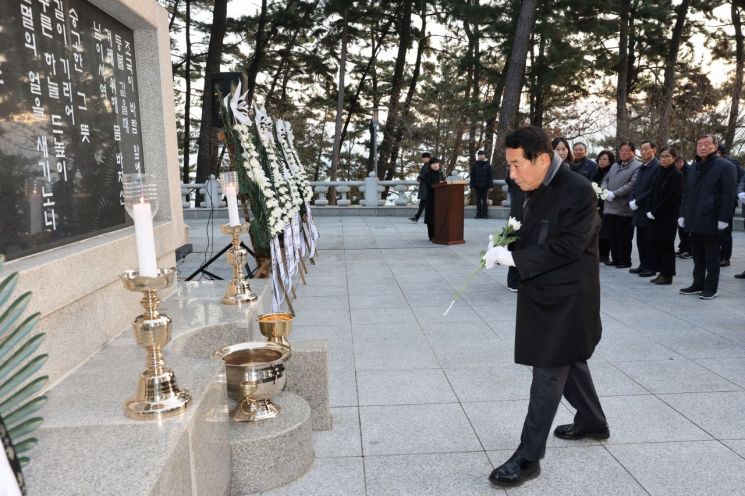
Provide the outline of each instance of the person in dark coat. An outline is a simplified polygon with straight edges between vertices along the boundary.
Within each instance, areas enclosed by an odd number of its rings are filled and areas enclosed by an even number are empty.
[[[717,156],[717,138],[710,134],[699,136],[696,146],[698,159],[687,177],[678,224],[691,234],[691,248],[694,262],[693,281],[691,286],[681,289],[680,293],[686,295],[699,295],[699,298],[708,300],[717,296],[720,268],[720,256],[719,231],[726,229],[730,220],[736,197],[736,172],[734,164]]]
[[[606,265],[612,265],[610,257],[610,235],[608,225],[604,220],[604,200],[598,197],[598,210],[601,220],[601,228],[599,234],[599,260]],[[610,150],[603,150],[597,157],[597,169],[591,180],[600,188],[604,180],[610,170],[612,164],[615,163],[615,156]]]
[[[488,218],[488,205],[487,200],[489,191],[493,186],[493,175],[491,166],[486,159],[486,155],[483,150],[479,150],[477,154],[477,159],[470,171],[470,186],[474,191],[476,199],[477,211],[475,218]]]
[[[525,199],[525,194],[509,176],[509,173],[505,179],[507,185],[510,198],[510,209],[509,216],[519,221],[522,221],[523,215],[523,206]],[[514,292],[518,292],[518,277],[516,269],[513,267],[508,267],[507,284],[508,291]],[[507,248],[513,249],[515,245],[511,245]]]
[[[649,198],[644,209],[645,215],[650,221],[648,227],[648,233],[653,244],[656,265],[660,274],[650,282],[659,285],[671,285],[675,272],[675,250],[674,246],[677,228],[677,218],[680,208],[683,186],[683,175],[674,164],[677,155],[671,147],[663,147],[659,156],[660,166],[654,171]]]
[[[421,167],[418,175],[417,180],[420,184],[418,192],[419,206],[416,214],[408,219],[414,222],[417,222],[421,216],[426,205],[426,189],[422,187],[422,181],[423,175],[427,169],[427,165],[431,158],[431,154],[427,152],[421,153]]]
[[[576,142],[573,146],[573,161],[570,165],[571,169],[587,178],[588,180],[593,181],[593,178],[597,172],[598,168],[598,164],[587,157],[587,145],[582,142]]]
[[[574,423],[557,427],[553,433],[562,439],[576,440],[588,437],[606,440],[610,433],[587,363],[601,337],[599,269],[597,245],[600,222],[597,211],[597,198],[589,180],[563,166],[561,158],[553,152],[548,136],[541,128],[530,126],[515,130],[506,137],[506,157],[511,176],[526,196],[519,237],[513,252],[504,247],[491,247],[484,256],[487,268],[496,264],[516,268],[519,280],[515,340],[515,363],[531,366],[533,377],[527,414],[518,448],[510,458],[491,473],[489,480],[498,486],[516,486],[540,473],[540,459],[544,456],[548,434],[563,395],[576,410]]]
[[[437,158],[431,158],[427,167],[423,174],[422,178],[421,187],[425,192],[426,204],[424,214],[424,221],[427,226],[428,236],[430,241],[433,239],[435,218],[435,197],[433,189],[434,185],[446,180],[444,172],[441,168],[441,161]]]
[[[726,229],[720,231],[719,235],[720,239],[720,266],[725,267],[730,266],[730,260],[732,253],[733,245],[732,232],[735,212],[737,206],[736,202]],[[741,163],[735,158],[729,155],[728,151],[723,143],[718,143],[718,152],[720,157],[732,163],[736,169],[736,179],[737,185],[745,176],[745,169]]]
[[[553,149],[559,156],[562,160],[563,165],[564,163],[569,169],[574,160],[569,143],[565,138],[561,137],[557,137],[552,140],[552,145]]]
[[[646,215],[651,188],[652,178],[660,164],[655,156],[656,152],[656,145],[649,141],[644,141],[640,146],[640,156],[643,164],[638,170],[634,190],[630,198],[629,205],[634,212],[632,224],[636,227],[636,242],[640,260],[639,266],[628,270],[631,273],[637,274],[641,277],[653,277],[656,273],[654,245],[649,232],[649,220]]]
[[[690,234],[685,231],[682,227],[678,226],[678,236],[679,240],[678,249],[676,253],[677,256],[683,259],[688,259],[692,258],[690,251]],[[682,157],[678,157],[675,162],[675,166],[683,175],[683,188],[685,189],[686,180],[689,172],[690,166]]]

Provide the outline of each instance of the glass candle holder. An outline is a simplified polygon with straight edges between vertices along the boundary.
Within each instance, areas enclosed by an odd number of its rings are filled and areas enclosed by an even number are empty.
[[[156,277],[158,272],[153,225],[153,220],[159,206],[155,176],[151,174],[123,174],[122,179],[122,184],[125,207],[126,211],[134,221],[139,267],[139,276]]]

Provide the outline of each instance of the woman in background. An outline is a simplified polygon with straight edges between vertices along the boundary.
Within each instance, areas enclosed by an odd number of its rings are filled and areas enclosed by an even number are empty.
[[[570,169],[573,162],[573,159],[570,147],[568,142],[565,138],[561,137],[557,137],[552,140],[552,146],[555,152],[561,157],[562,161],[562,165],[566,164]]]
[[[675,242],[677,230],[677,219],[679,214],[683,188],[683,175],[674,164],[678,154],[670,147],[666,146],[661,149],[659,156],[660,167],[653,174],[649,204],[650,209],[645,215],[651,220],[649,232],[653,242],[656,264],[660,271],[658,276],[650,281],[661,286],[672,284],[672,280],[675,273]]]
[[[611,266],[610,253],[610,247],[608,223],[603,220],[604,210],[604,201],[598,197],[598,211],[601,218],[601,227],[599,235],[599,254],[600,262]],[[602,184],[603,180],[608,173],[612,164],[615,163],[615,156],[610,150],[603,150],[597,156],[596,161],[599,167],[592,180],[599,188]]]

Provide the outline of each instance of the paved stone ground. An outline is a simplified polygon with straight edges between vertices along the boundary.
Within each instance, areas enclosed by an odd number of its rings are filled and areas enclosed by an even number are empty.
[[[330,352],[330,376],[334,423],[333,431],[313,434],[318,461],[307,475],[292,484],[265,494],[278,495],[633,495],[745,495],[745,282],[732,277],[745,268],[745,233],[736,232],[733,266],[722,270],[719,298],[708,302],[677,293],[691,282],[692,261],[678,260],[678,274],[672,286],[658,287],[626,271],[601,266],[603,336],[590,365],[613,435],[606,441],[569,442],[550,437],[541,477],[507,492],[490,487],[486,476],[512,453],[517,445],[529,393],[530,369],[513,363],[515,295],[506,290],[506,269],[498,268],[480,274],[446,318],[442,316],[456,286],[460,286],[475,265],[488,234],[503,224],[500,220],[466,220],[466,244],[448,247],[429,244],[424,226],[399,217],[318,218],[322,247],[317,265],[309,268],[308,285],[298,290],[294,339],[328,339]],[[205,221],[189,221],[196,250],[205,250]],[[565,402],[557,413],[557,423],[571,422],[573,410]],[[204,258],[196,252],[180,268],[186,274]],[[216,263],[218,273],[229,274],[224,259]],[[220,247],[228,240],[215,230]]]

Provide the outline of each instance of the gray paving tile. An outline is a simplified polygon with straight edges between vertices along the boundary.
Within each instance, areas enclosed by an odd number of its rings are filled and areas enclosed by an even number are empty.
[[[529,397],[532,374],[529,367],[514,364],[494,367],[447,368],[445,372],[458,398],[462,402],[492,401],[503,400],[528,399]],[[463,366],[469,366],[466,362]]]
[[[648,494],[613,456],[602,446],[589,445],[578,447],[561,447],[547,448],[545,457],[541,462],[541,476],[519,487],[508,489],[509,496],[575,496],[580,495],[627,496],[644,495]],[[492,451],[487,453],[495,467],[501,465],[511,455],[512,451]]]
[[[520,436],[524,420],[528,407],[528,400],[517,400],[513,401],[503,401],[462,403],[467,416],[485,449],[490,450],[496,450],[505,449],[514,451],[520,443]],[[572,422],[572,415],[563,405],[559,405],[552,429],[558,425]],[[550,435],[547,441],[548,446],[572,445],[578,443],[563,440]],[[594,441],[583,440],[578,442],[584,444],[598,444]]]
[[[698,364],[743,387],[745,387],[745,358],[716,358],[714,359],[699,359],[695,360]]]
[[[317,457],[357,457],[362,456],[359,416],[359,411],[357,407],[339,407],[330,409],[333,418],[331,431],[313,431],[313,447]]]
[[[363,464],[361,456],[351,458],[317,458],[310,470],[301,478],[289,484],[261,494],[267,496],[361,496],[365,496],[365,486]]]
[[[424,306],[414,305],[410,299],[409,304],[411,305],[419,322],[423,324],[430,322],[444,322],[456,324],[467,322],[484,322],[474,310],[469,307],[461,300],[456,301],[456,303],[446,316],[443,315],[453,297],[448,296],[447,300],[441,305],[432,306],[432,304]]]
[[[357,379],[360,405],[396,405],[457,402],[457,399],[441,368],[434,369],[410,370],[361,370],[357,372]]]
[[[424,336],[407,335],[398,337],[392,336],[379,336],[375,338],[371,337],[363,340],[356,339],[354,344],[355,360],[357,370],[396,370],[439,367],[439,365]]]
[[[736,453],[745,459],[745,439],[741,439],[739,440],[732,440],[722,441],[723,445],[724,444]]]
[[[492,468],[486,455],[482,451],[472,453],[459,453],[412,455],[374,456],[365,458],[365,468],[368,496],[413,496],[436,495],[489,496],[505,493],[492,487],[487,478]]]
[[[393,307],[381,309],[375,308],[364,308],[366,309],[355,308],[351,309],[351,321],[352,325],[377,325],[386,324],[391,325],[403,323],[414,325],[419,325],[411,309],[407,306],[404,307]]]
[[[354,370],[338,370],[329,371],[329,402],[331,407],[346,406],[357,406],[358,402],[356,380],[356,374]]]
[[[378,455],[478,451],[482,448],[460,405],[451,403],[435,405],[377,406],[360,407],[363,448],[364,456]]]
[[[611,437],[602,443],[609,444],[644,443],[671,441],[711,440],[709,435],[664,403],[655,396],[647,395],[645,396],[619,396],[602,398],[601,403],[611,431]]]
[[[607,328],[604,322],[604,331],[595,352],[596,356],[605,360],[613,362],[640,360],[665,360],[673,358],[680,358],[680,355],[636,331],[630,329],[620,330],[616,330],[611,327]]]
[[[722,392],[716,393],[681,394],[660,395],[662,399],[687,418],[718,439],[742,439],[745,432],[745,392]]]
[[[593,358],[588,363],[595,387],[597,392],[600,397],[609,396],[622,396],[631,395],[650,394],[647,390],[610,363],[602,360]]]
[[[718,442],[680,442],[672,443],[637,444],[608,446],[609,450],[646,489],[651,494],[657,496],[703,495],[712,496],[729,496],[742,493],[745,486],[745,460]]]
[[[514,348],[513,344],[494,337],[490,339],[459,339],[454,341],[440,340],[430,340],[430,344],[440,364],[447,369],[454,369],[466,367],[499,366],[514,363]]]
[[[650,361],[616,362],[616,366],[652,393],[674,393],[740,390],[740,387],[692,361],[685,359],[671,359],[673,360]]]

